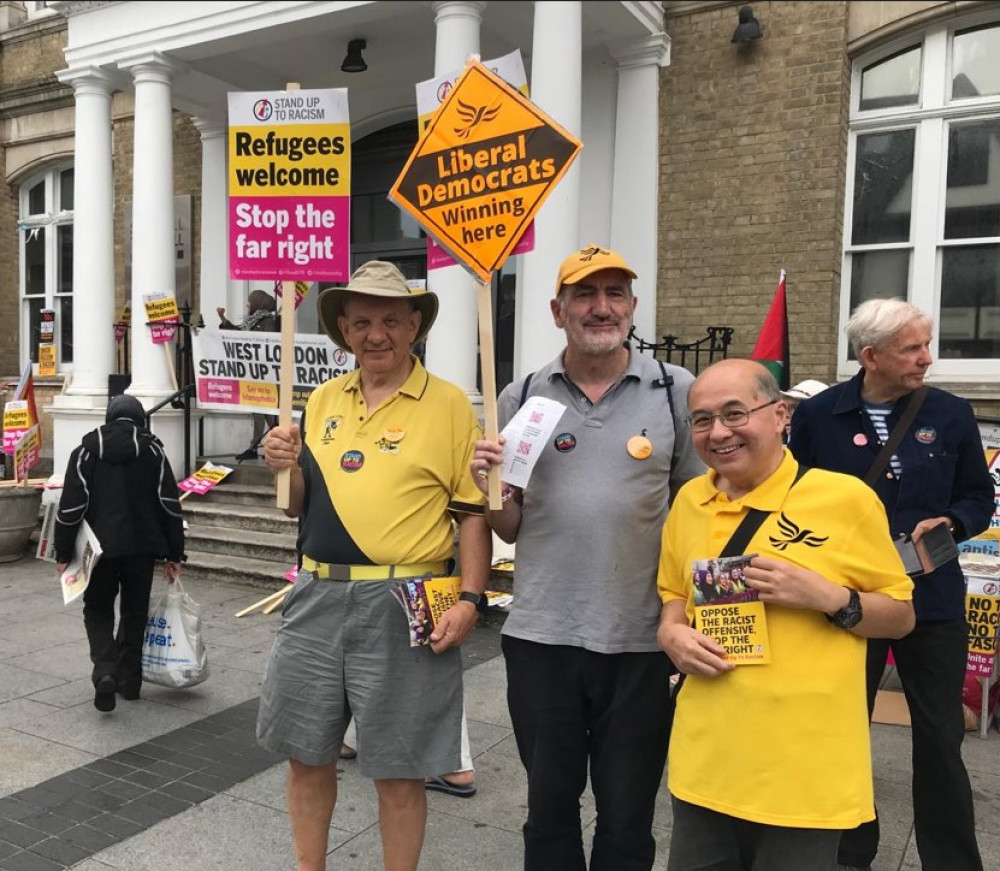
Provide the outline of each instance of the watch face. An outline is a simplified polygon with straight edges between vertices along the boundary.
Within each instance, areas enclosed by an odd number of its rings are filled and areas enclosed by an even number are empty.
[[[863,614],[859,595],[857,591],[851,590],[849,603],[833,615],[833,622],[838,626],[842,628],[849,629],[855,626],[861,621]]]

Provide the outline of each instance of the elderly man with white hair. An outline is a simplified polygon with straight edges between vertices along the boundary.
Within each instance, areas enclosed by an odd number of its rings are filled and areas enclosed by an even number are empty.
[[[924,312],[901,299],[874,299],[857,306],[846,327],[847,336],[862,368],[853,378],[799,404],[793,418],[789,448],[804,465],[848,473],[865,480],[884,504],[894,538],[906,534],[916,540],[935,527],[945,526],[958,542],[985,530],[993,513],[994,491],[973,411],[967,401],[924,383],[931,360],[932,321]],[[960,752],[965,730],[961,702],[967,652],[964,576],[956,559],[915,578],[914,603],[917,621],[914,632],[899,640],[869,640],[867,669],[869,713],[891,648],[911,714],[913,749],[913,802],[917,846],[924,871],[983,871],[976,839],[971,786]],[[840,844],[839,868],[869,869],[878,849],[879,833],[877,820],[845,833]]]

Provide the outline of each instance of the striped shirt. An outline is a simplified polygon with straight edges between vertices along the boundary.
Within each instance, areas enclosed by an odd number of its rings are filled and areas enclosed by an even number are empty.
[[[888,424],[888,419],[893,407],[891,403],[874,403],[864,402],[864,406],[878,436],[880,445],[884,445],[888,440],[890,435]],[[898,456],[894,453],[889,460],[889,464],[895,477],[899,478],[903,471],[901,462]]]

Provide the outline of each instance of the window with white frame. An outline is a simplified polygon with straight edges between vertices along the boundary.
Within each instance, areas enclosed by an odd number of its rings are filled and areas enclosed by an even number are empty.
[[[21,366],[29,360],[37,364],[43,310],[54,310],[54,341],[57,348],[57,362],[61,368],[73,362],[73,298],[72,275],[73,253],[73,209],[74,169],[63,166],[32,177],[20,186],[19,236],[20,244]]]
[[[1000,60],[1000,13],[988,18],[951,20],[859,58],[853,68],[848,180],[845,214],[842,325],[857,304],[874,297],[904,297],[934,317],[934,376],[968,382],[1000,374]],[[855,372],[845,339],[841,338],[841,376]]]

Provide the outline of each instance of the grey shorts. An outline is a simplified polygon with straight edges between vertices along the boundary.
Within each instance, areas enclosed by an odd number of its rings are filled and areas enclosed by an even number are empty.
[[[461,653],[456,647],[438,656],[428,647],[410,647],[406,617],[390,590],[395,581],[344,581],[316,580],[311,572],[301,571],[283,606],[282,621],[265,668],[257,726],[257,738],[265,749],[310,765],[325,765],[337,759],[345,730],[353,713],[358,733],[360,773],[376,779],[420,778],[457,770],[461,768],[461,726],[463,703]]]

